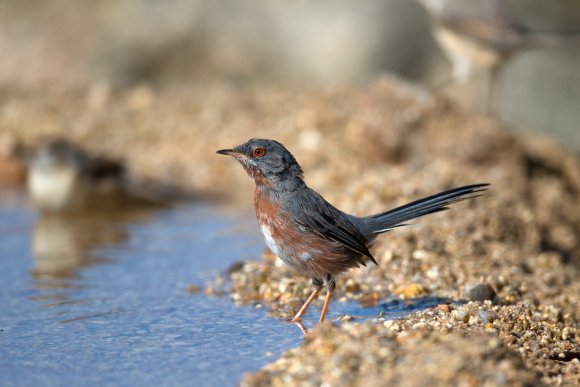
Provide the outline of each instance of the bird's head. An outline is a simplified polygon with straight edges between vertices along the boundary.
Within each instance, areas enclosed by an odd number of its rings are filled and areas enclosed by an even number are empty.
[[[40,143],[33,152],[29,155],[28,160],[29,168],[48,173],[58,171],[70,171],[70,173],[78,173],[84,169],[88,162],[88,158],[82,150],[70,141],[62,138],[47,138]]]
[[[301,168],[292,154],[280,143],[276,141],[267,139],[252,139],[231,149],[225,149],[217,151],[218,154],[229,155],[235,158],[244,168],[250,177],[252,177],[256,183],[271,186],[276,183],[287,181],[302,181],[303,173]]]

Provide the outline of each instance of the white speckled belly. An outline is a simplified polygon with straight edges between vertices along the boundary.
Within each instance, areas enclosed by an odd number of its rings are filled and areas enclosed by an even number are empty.
[[[269,247],[279,258],[283,259],[282,255],[283,255],[281,250],[273,238],[270,226],[264,224],[260,226],[262,233],[265,239],[266,243]]]

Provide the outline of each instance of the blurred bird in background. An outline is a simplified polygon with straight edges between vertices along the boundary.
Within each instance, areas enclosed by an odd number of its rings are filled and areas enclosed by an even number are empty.
[[[62,138],[53,138],[42,141],[26,155],[28,167],[27,182],[29,194],[35,206],[43,212],[56,213],[109,209],[126,209],[138,206],[148,206],[167,205],[190,197],[186,194],[174,188],[157,184],[145,184],[134,180],[120,161],[90,154],[79,146]]]
[[[31,199],[38,208],[47,212],[60,212],[84,209],[94,206],[101,206],[119,198],[121,194],[125,170],[119,162],[104,158],[91,156],[73,143],[62,138],[56,138],[44,141],[30,154],[28,161],[28,189]]]
[[[431,20],[432,32],[435,38],[452,64],[452,75],[448,82],[457,83],[463,83],[468,81],[475,70],[483,70],[489,72],[490,84],[487,98],[486,109],[489,114],[494,114],[497,101],[497,85],[502,68],[515,55],[526,50],[570,43],[580,44],[580,33],[571,35],[535,32],[531,30],[510,12],[497,0],[417,0],[428,12]]]

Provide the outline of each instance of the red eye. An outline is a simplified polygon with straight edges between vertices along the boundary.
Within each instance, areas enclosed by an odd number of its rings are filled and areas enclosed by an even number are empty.
[[[256,157],[262,157],[267,153],[265,148],[261,147],[258,147],[253,150],[253,156]]]

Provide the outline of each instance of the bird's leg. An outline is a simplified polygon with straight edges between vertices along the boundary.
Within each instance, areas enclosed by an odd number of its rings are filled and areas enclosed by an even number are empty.
[[[324,321],[328,308],[329,305],[332,298],[333,292],[335,288],[335,283],[334,278],[332,278],[329,274],[327,281],[326,286],[327,284],[327,293],[325,299],[325,300],[319,321],[320,323]]]
[[[303,315],[311,303],[316,297],[320,291],[321,291],[322,287],[318,287],[314,289],[313,290],[313,291],[307,300],[300,309],[297,313],[290,321],[292,322],[296,322],[301,321]]]
[[[312,292],[305,303],[303,305],[297,313],[290,321],[293,322],[297,322],[301,321],[302,317],[302,316],[306,311],[309,306],[316,297],[321,290],[322,288],[322,283],[321,281],[317,279],[313,279],[313,286],[314,288]]]
[[[490,81],[486,104],[486,114],[491,117],[495,117],[497,113],[498,107],[498,90],[500,78],[500,67],[501,66],[497,65],[490,69]]]
[[[301,321],[297,321],[297,322],[293,323],[299,328],[303,335],[307,335],[308,333],[308,332],[307,328],[303,325]]]

